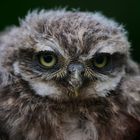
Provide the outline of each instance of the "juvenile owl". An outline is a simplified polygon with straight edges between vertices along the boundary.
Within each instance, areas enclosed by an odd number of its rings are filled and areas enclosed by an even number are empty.
[[[75,11],[76,12],[61,10],[39,11],[34,11],[28,14],[25,19],[21,21],[19,27],[12,27],[8,29],[0,34],[0,140],[140,140],[140,75],[138,65],[131,59],[130,50],[130,44],[127,38],[127,34],[123,27],[114,21],[105,17],[98,13],[83,12]]]

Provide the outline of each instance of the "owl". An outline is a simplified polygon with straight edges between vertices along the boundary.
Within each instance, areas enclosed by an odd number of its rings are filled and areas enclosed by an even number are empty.
[[[72,11],[68,11],[64,9],[56,10],[44,10],[29,12],[24,20],[20,20],[20,25],[8,28],[0,34],[0,140],[140,140],[140,78],[139,65],[131,59],[130,44],[127,37],[127,33],[123,26],[99,13]]]

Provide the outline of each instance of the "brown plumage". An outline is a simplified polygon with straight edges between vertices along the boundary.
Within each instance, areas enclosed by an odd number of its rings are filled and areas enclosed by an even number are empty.
[[[77,11],[73,12],[62,10],[55,10],[47,11],[43,10],[39,12],[34,11],[26,16],[25,20],[22,20],[19,27],[13,27],[0,34],[0,140],[127,140],[140,140],[140,126],[140,77],[138,65],[131,59],[130,52],[130,44],[128,41],[126,32],[122,26],[98,13],[80,12]]]

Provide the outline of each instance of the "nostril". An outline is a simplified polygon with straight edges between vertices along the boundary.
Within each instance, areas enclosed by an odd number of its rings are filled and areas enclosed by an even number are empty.
[[[81,71],[81,75],[84,75],[85,71]]]
[[[69,74],[70,74],[74,73],[76,69],[73,64],[70,64],[68,67],[68,71],[67,69],[68,73]]]
[[[67,71],[70,76],[72,72],[69,70],[67,70]]]

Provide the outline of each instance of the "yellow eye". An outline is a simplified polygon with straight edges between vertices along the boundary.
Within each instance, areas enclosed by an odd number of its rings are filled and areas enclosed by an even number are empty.
[[[98,68],[102,68],[106,66],[108,63],[108,57],[105,55],[99,55],[95,57],[94,56],[93,62],[94,66]]]
[[[40,54],[39,57],[40,64],[47,68],[52,68],[56,63],[57,59],[55,54],[51,53],[47,52],[49,53],[45,52],[47,53]]]

